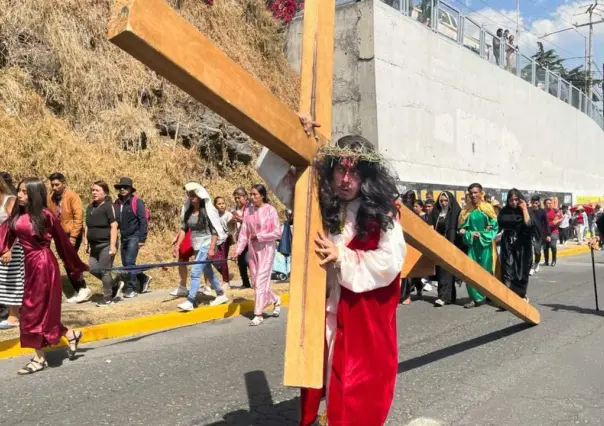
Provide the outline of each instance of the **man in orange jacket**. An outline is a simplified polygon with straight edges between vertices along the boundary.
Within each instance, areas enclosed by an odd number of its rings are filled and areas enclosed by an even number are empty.
[[[61,173],[55,172],[49,176],[50,185],[52,190],[48,195],[48,207],[51,211],[60,221],[62,228],[77,251],[81,245],[83,234],[83,211],[82,202],[78,194],[67,187],[65,176]],[[74,295],[66,301],[69,303],[81,303],[90,299],[91,295],[91,291],[83,278],[75,279],[70,276],[68,276],[74,290]]]

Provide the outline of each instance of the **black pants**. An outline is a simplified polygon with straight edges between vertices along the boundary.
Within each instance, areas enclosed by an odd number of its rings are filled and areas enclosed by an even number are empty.
[[[67,271],[69,280],[75,293],[78,293],[79,290],[88,286],[83,278],[84,277],[77,279],[72,278],[69,272],[71,271]],[[78,252],[82,242],[83,236],[81,233],[76,240],[75,247],[76,252]],[[68,233],[67,237],[69,238],[70,236]]]
[[[543,247],[545,263],[549,263],[549,251],[551,248],[552,258],[552,262],[555,262],[557,259],[557,250],[558,234],[551,234],[551,241],[544,240],[543,245]]]
[[[559,240],[560,244],[564,244],[568,239],[568,232],[569,228],[568,227],[566,228],[559,228]]]
[[[449,272],[440,266],[436,266],[436,278],[438,282],[438,298],[446,303],[455,303],[456,299],[455,277]]]
[[[243,287],[251,287],[248,272],[248,247],[246,246],[242,253],[238,257],[237,261]]]
[[[413,289],[416,289],[418,296],[421,296],[423,288],[423,284],[420,278],[404,278],[402,281],[402,289],[401,296],[400,300],[401,302],[407,299],[410,295]]]

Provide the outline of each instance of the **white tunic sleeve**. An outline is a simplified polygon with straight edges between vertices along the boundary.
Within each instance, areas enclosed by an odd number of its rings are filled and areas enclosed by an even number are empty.
[[[266,148],[263,148],[256,163],[256,169],[259,174],[265,181],[276,196],[287,208],[292,209],[293,203],[293,198],[295,182],[295,173],[293,173],[291,165],[274,153]]]
[[[343,243],[338,243],[339,256],[335,266],[339,268],[340,284],[346,288],[356,293],[366,292],[389,285],[401,271],[406,253],[406,245],[400,224],[395,222],[394,227],[386,232],[382,232],[377,249],[367,251],[350,249]]]

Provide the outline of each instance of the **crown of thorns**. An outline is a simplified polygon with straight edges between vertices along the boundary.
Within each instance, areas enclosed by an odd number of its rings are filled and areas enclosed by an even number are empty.
[[[383,156],[378,152],[372,149],[368,150],[363,147],[359,149],[355,149],[350,147],[326,146],[320,148],[317,154],[318,160],[327,159],[346,158],[355,163],[361,162],[376,163],[383,163],[385,160]]]

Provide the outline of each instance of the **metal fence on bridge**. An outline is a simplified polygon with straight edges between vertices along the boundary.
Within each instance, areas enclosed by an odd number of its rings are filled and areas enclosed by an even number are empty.
[[[419,3],[414,5],[412,0],[380,0],[401,13],[428,26],[435,32],[454,41],[487,60],[566,103],[571,105],[589,116],[604,130],[604,119],[595,102],[578,87],[567,81],[554,72],[542,66],[532,58],[522,54],[516,46],[508,44],[506,39],[491,32],[458,9],[441,0],[423,0]],[[360,0],[336,0],[336,6],[352,3]]]

